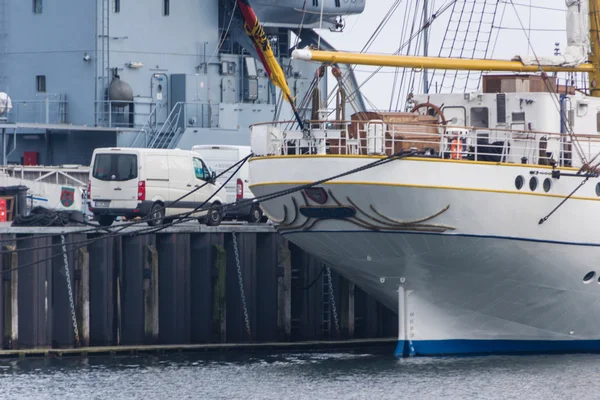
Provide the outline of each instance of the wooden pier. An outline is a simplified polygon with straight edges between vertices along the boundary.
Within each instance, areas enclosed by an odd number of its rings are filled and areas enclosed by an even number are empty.
[[[336,343],[397,337],[397,316],[347,280],[310,255],[288,242],[269,225],[227,225],[208,227],[197,224],[182,224],[154,234],[135,235],[136,230],[148,228],[126,228],[121,236],[85,232],[88,228],[19,228],[0,223],[3,281],[0,287],[0,325],[3,329],[3,341],[0,356],[36,354],[77,354],[126,352],[176,348],[181,350],[266,348],[293,343],[305,347],[324,342]],[[61,241],[63,233],[68,255],[65,266]]]

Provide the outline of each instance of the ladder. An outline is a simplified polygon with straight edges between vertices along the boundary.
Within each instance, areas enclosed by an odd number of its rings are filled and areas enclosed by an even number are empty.
[[[7,83],[8,85],[6,74],[6,50],[7,20],[7,0],[0,0],[0,92],[8,92]]]
[[[99,97],[96,93],[96,98],[100,97],[101,101],[97,102],[96,111],[96,125],[102,122],[108,122],[108,113],[112,112],[107,102],[108,98],[108,93],[110,61],[110,15],[111,9],[110,4],[111,0],[101,0],[101,5],[99,25],[99,48],[100,54],[97,56],[101,62],[97,63],[99,69],[97,72],[99,91],[103,94]]]
[[[322,330],[322,335],[323,339],[329,339],[331,335],[331,311],[330,292],[330,288],[327,275],[324,271],[322,277],[322,322],[321,326]],[[323,264],[322,266],[324,269],[325,267]]]

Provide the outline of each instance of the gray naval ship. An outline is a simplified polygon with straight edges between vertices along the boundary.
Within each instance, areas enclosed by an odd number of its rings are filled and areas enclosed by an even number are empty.
[[[98,0],[94,1],[66,0],[57,1],[39,0],[18,1],[0,0],[0,91],[9,96],[12,109],[0,98],[0,130],[2,134],[2,164],[41,165],[89,164],[94,148],[110,146],[189,149],[195,144],[249,144],[249,124],[276,119],[293,119],[293,113],[269,79],[250,39],[244,29],[244,22],[234,0]],[[364,11],[365,0],[254,0],[249,2],[263,27],[275,54],[284,72],[302,118],[310,118],[313,104],[324,104],[327,91],[327,75],[318,81],[318,91],[313,91],[318,65],[289,59],[294,47],[318,46],[322,49],[333,49],[318,33],[319,29],[343,30],[345,17]],[[349,91],[358,87],[349,66],[340,65]],[[358,93],[347,114],[364,110],[364,103]],[[308,101],[314,94],[318,92],[321,102]]]

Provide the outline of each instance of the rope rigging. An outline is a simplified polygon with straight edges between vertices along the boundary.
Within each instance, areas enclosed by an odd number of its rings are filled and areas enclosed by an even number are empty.
[[[252,199],[246,199],[233,203],[222,205],[221,212],[231,209],[242,208],[250,204],[264,202],[288,195],[343,177],[380,166],[396,160],[400,160],[407,157],[414,156],[414,152],[409,152],[401,151],[345,172],[310,183],[301,185],[264,195],[258,196]],[[122,225],[107,234],[90,239],[71,242],[70,245],[75,247],[71,248],[71,252],[77,250],[97,241],[115,237],[128,236],[130,237],[156,233],[169,227],[181,224],[190,220],[196,220],[196,218],[189,216],[199,210],[218,192],[226,186],[228,180],[226,180],[212,196],[200,205],[190,212],[182,213],[172,218],[178,218],[170,223],[155,227],[144,228],[134,232],[123,232],[123,230],[129,227],[140,224],[147,223],[149,219],[145,219]],[[57,257],[63,256],[64,252],[59,252],[49,257],[27,264],[10,269],[6,269],[5,272],[27,268],[41,263]],[[2,251],[2,253],[16,253],[32,251],[59,246],[63,246],[61,243],[41,246],[37,246],[21,249],[16,249],[12,251]],[[251,154],[246,157],[222,172],[219,177],[235,167],[237,167],[235,172],[230,175],[230,180],[235,174],[253,154]],[[16,238],[17,239],[50,238],[56,235],[32,235],[25,238]],[[93,232],[100,233],[108,228],[98,228],[94,230],[79,231],[75,232],[79,234],[86,232],[89,233]],[[202,186],[193,190],[180,198],[184,198],[195,191],[200,189]],[[0,241],[6,241],[15,242],[15,237],[10,239],[1,239]]]

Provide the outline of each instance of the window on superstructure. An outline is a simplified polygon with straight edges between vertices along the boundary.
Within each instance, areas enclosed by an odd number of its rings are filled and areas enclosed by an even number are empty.
[[[318,7],[318,0],[313,0],[313,6]]]
[[[489,128],[489,111],[487,107],[473,107],[470,111],[471,122],[471,126],[475,127],[484,128]]]
[[[165,16],[169,16],[170,14],[170,0],[163,0],[163,15]]]
[[[600,112],[598,112],[597,115],[597,132],[600,133]]]
[[[33,0],[33,12],[37,14],[41,14],[42,12],[42,0]]]
[[[36,89],[38,93],[45,93],[46,91],[46,76],[44,75],[40,75],[36,76]]]
[[[121,3],[121,1],[119,0],[114,0],[114,12],[116,13],[120,13]]]

